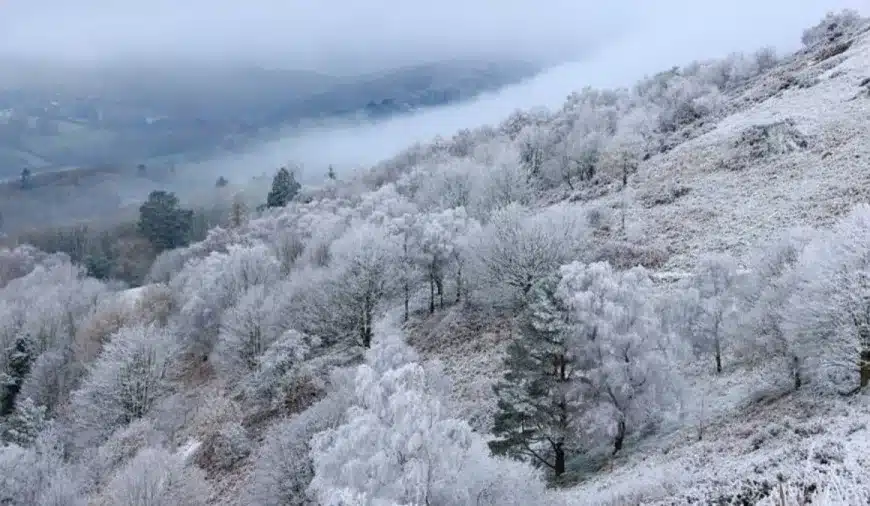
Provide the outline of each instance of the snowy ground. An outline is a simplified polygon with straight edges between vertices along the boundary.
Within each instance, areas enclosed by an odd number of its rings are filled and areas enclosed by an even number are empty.
[[[778,230],[798,225],[827,226],[856,203],[869,201],[870,186],[870,33],[864,32],[845,53],[821,60],[816,53],[799,54],[730,98],[729,114],[715,125],[704,125],[702,134],[644,163],[630,183],[636,196],[682,185],[691,189],[671,203],[649,206],[639,198],[629,203],[626,221],[642,232],[640,242],[670,249],[672,255],[663,272],[684,273],[702,252],[723,251],[742,257],[748,249]],[[702,416],[682,421],[682,426],[633,446],[605,472],[562,493],[568,505],[768,504],[780,506],[803,505],[806,496],[814,498],[812,504],[843,505],[870,504],[870,476],[866,472],[870,451],[870,400],[867,395],[823,400],[806,393],[787,393],[787,379],[768,372],[733,370],[713,379],[700,371],[689,376],[688,396],[703,404]],[[474,340],[460,338],[444,320],[415,331],[418,340],[413,343],[428,358],[441,358],[457,384],[457,396],[465,400],[463,415],[484,426],[492,408],[486,401],[508,331],[483,333]],[[766,129],[778,153],[754,158],[749,141],[754,126],[774,125]],[[588,204],[617,208],[624,197],[616,192]]]
[[[705,251],[727,251],[740,256],[751,246],[777,229],[795,225],[827,225],[856,203],[869,200],[870,185],[870,95],[867,84],[860,85],[870,74],[870,38],[865,32],[845,53],[817,63],[810,55],[798,55],[794,61],[764,75],[731,102],[735,112],[718,123],[714,129],[677,147],[669,153],[654,157],[642,166],[631,183],[638,193],[652,191],[661,185],[680,184],[690,188],[689,192],[672,203],[647,209],[635,201],[629,208],[626,221],[641,223],[649,242],[670,248],[674,253],[667,267],[678,269],[691,265],[699,253]],[[793,120],[795,129],[807,139],[806,148],[750,161],[744,169],[730,170],[744,146],[735,148],[732,143],[749,127],[789,120]],[[817,83],[806,88],[792,86],[760,102],[754,102],[779,88],[790,75],[798,82]],[[614,195],[603,202],[615,205],[620,196]]]
[[[659,440],[656,444],[630,454],[627,460],[616,464],[612,470],[563,493],[570,504],[591,505],[746,504],[778,504],[781,492],[786,496],[786,504],[799,504],[805,489],[817,490],[813,504],[866,504],[870,496],[870,481],[865,476],[870,447],[870,433],[866,430],[870,405],[866,396],[823,401],[807,395],[788,395],[782,398],[759,402],[729,414],[724,414],[705,428],[703,440],[697,441],[697,431],[692,428]],[[841,479],[852,483],[842,491],[835,489]],[[829,494],[828,503],[819,500],[822,492]],[[738,502],[739,495],[750,502]],[[859,492],[855,482],[864,485]]]

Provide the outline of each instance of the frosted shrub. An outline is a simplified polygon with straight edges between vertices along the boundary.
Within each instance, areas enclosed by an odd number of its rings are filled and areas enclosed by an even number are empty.
[[[102,495],[103,499],[102,504],[109,505],[145,506],[203,506],[207,503],[209,489],[203,472],[196,467],[188,465],[182,455],[170,453],[164,449],[148,448],[141,451],[112,478]]]
[[[237,303],[226,311],[221,319],[219,334],[213,360],[221,377],[227,380],[233,380],[256,368],[260,356],[276,337],[274,328],[270,324],[271,316],[277,308],[266,286],[256,285],[247,290]]]
[[[816,25],[805,30],[802,35],[801,40],[805,46],[813,46],[821,42],[828,42],[841,35],[849,33],[862,25],[865,21],[856,10],[849,9],[845,9],[837,13],[833,12],[828,12],[824,18]]]
[[[111,476],[144,448],[162,446],[166,441],[165,436],[157,431],[150,421],[140,419],[116,431],[99,447],[86,449],[82,459],[85,464],[82,480],[82,484],[94,489],[102,487]]]
[[[314,475],[314,470],[309,455],[310,447],[309,442],[314,434],[337,425],[341,422],[347,404],[342,396],[333,394],[303,412],[273,426],[268,430],[262,444],[254,456],[254,468],[242,495],[248,503],[266,506],[308,506],[316,504],[308,498],[307,488]]]
[[[246,430],[237,423],[230,423],[225,425],[218,431],[207,436],[205,440],[198,450],[196,461],[199,466],[208,471],[228,471],[235,467],[251,453],[253,444]]]
[[[80,444],[86,446],[103,440],[116,429],[144,416],[154,406],[158,399],[171,392],[170,365],[177,356],[176,336],[167,330],[152,325],[124,328],[107,343],[103,352],[91,367],[80,388],[72,393],[71,408]]]
[[[260,409],[283,411],[283,407],[293,412],[303,409],[319,395],[324,386],[322,378],[329,362],[309,361],[321,345],[320,340],[292,330],[285,333],[267,349],[259,359],[257,367],[241,384],[241,392],[248,403]]]
[[[55,477],[64,472],[65,468],[62,457],[62,451],[49,434],[45,437],[38,439],[32,447],[24,448],[14,444],[0,446],[0,504],[12,506],[31,506],[37,504],[43,504],[37,501],[43,493],[50,488]]]

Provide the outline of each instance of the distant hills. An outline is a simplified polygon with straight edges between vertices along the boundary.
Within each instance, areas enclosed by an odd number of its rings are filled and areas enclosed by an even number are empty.
[[[332,118],[350,117],[381,118],[465,100],[532,76],[540,70],[536,65],[520,62],[453,61],[429,63],[362,76],[338,77],[313,72],[249,67],[219,67],[196,64],[164,63],[83,67],[59,67],[19,61],[0,61],[0,179],[17,176],[25,166],[37,173],[68,168],[113,165],[135,166],[140,163],[173,163],[205,158],[215,150],[241,150],[246,144],[278,130]]]

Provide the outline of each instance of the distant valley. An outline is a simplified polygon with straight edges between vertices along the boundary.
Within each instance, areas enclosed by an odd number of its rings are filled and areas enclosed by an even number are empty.
[[[363,76],[337,77],[312,72],[246,67],[223,68],[174,64],[80,68],[58,68],[23,62],[0,61],[0,178],[16,178],[25,167],[36,173],[66,169],[111,166],[137,167],[141,164],[162,167],[204,159],[217,152],[239,152],[252,141],[259,141],[287,128],[299,128],[333,118],[378,119],[467,100],[532,76],[540,70],[536,65],[523,62],[448,61],[417,65]]]

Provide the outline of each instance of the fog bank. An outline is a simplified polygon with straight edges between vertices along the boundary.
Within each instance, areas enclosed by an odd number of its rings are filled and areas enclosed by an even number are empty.
[[[775,46],[780,54],[799,49],[802,30],[816,24],[828,10],[855,8],[867,15],[868,7],[859,0],[808,0],[798,3],[777,0],[764,3],[746,0],[710,5],[685,0],[669,0],[645,11],[649,21],[643,28],[599,43],[599,48],[585,60],[559,65],[524,83],[512,86],[469,103],[454,105],[377,123],[366,123],[308,130],[304,134],[262,144],[246,155],[210,162],[201,166],[236,180],[267,172],[292,160],[304,164],[306,179],[320,181],[331,163],[341,172],[371,165],[418,141],[427,141],[438,135],[449,136],[461,129],[499,122],[515,110],[539,106],[558,107],[570,92],[587,86],[600,87],[629,86],[644,76],[698,59],[724,56],[735,51],[750,52],[764,46]]]

